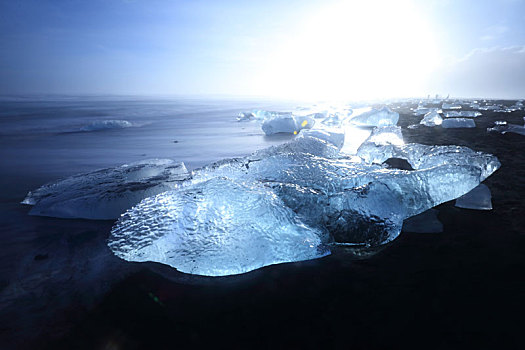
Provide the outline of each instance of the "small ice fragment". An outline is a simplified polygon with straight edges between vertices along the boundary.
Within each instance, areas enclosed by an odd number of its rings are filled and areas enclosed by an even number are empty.
[[[482,113],[477,111],[447,111],[449,112],[445,112],[445,117],[449,118],[454,117],[472,117],[474,118],[482,115]]]
[[[404,220],[403,225],[402,231],[406,232],[417,233],[438,233],[443,232],[443,224],[439,220],[437,216],[439,211],[435,209],[430,209],[422,213]]]
[[[443,128],[475,128],[476,126],[474,120],[465,118],[450,118],[443,120],[443,121],[441,125]]]
[[[464,195],[458,198],[455,205],[457,207],[469,209],[484,210],[492,210],[491,196],[491,192],[489,188],[484,184],[480,184],[472,190]]]
[[[82,131],[96,131],[114,129],[127,128],[133,126],[133,124],[128,121],[124,120],[99,120],[101,121],[96,121],[89,124],[85,126],[80,129]]]
[[[237,121],[249,121],[257,118],[255,116],[252,112],[240,112],[238,116],[237,117]]]
[[[504,134],[508,132],[514,133],[522,135],[525,135],[525,126],[515,125],[517,124],[508,124],[507,122],[503,121],[496,121],[494,126],[490,128],[487,128],[487,132],[498,132],[502,134]]]
[[[459,104],[455,103],[445,103],[445,101],[442,105],[442,109],[460,109],[463,107]]]
[[[441,125],[443,121],[443,120],[439,113],[435,110],[425,114],[424,118],[420,121],[420,124],[427,126],[434,126]]]
[[[392,154],[394,146],[399,146],[404,145],[404,143],[400,127],[396,126],[386,126],[388,127],[374,128],[371,134],[359,147],[356,154],[366,162],[379,164],[384,162]]]
[[[278,133],[290,133],[297,134],[301,130],[307,128],[312,128],[315,123],[315,119],[308,116],[294,116],[290,113],[288,114],[284,114],[278,115],[268,119],[265,119],[262,125],[262,129],[266,135],[270,135]]]
[[[350,123],[360,126],[377,126],[375,127],[385,126],[396,125],[399,119],[399,113],[393,111],[387,107],[380,109],[373,109],[369,111],[363,113],[351,119],[350,118]]]

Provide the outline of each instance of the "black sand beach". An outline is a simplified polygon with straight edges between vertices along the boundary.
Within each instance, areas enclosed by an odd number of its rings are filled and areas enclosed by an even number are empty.
[[[2,331],[10,345],[20,348],[81,349],[257,348],[318,348],[389,349],[407,346],[422,349],[523,349],[522,335],[525,307],[525,136],[487,133],[486,129],[496,120],[506,120],[510,123],[523,124],[524,111],[505,113],[486,112],[476,120],[476,129],[405,128],[420,121],[405,107],[398,110],[405,141],[436,145],[461,145],[496,155],[502,163],[501,168],[484,182],[492,191],[493,211],[479,211],[456,208],[453,200],[437,207],[445,231],[435,234],[403,233],[393,242],[374,254],[363,256],[341,249],[334,251],[332,255],[318,260],[269,266],[240,276],[217,278],[192,278],[167,267],[152,263],[143,264],[121,263],[123,279],[105,290],[102,286],[101,299],[88,302],[84,293],[62,305],[42,304],[36,309],[54,316],[31,321],[32,314],[24,314],[26,330],[10,328],[8,318],[18,313],[13,307],[2,319]],[[53,225],[69,244],[78,244],[83,240],[95,247],[108,236],[112,223],[34,218],[41,225]],[[34,257],[36,264],[53,258],[52,251]],[[21,304],[18,312],[32,312],[29,306]],[[497,101],[509,105],[514,101]],[[66,238],[71,230],[78,232]],[[20,205],[20,211],[28,210]]]

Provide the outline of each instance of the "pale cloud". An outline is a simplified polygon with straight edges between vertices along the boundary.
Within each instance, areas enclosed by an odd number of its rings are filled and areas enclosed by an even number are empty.
[[[462,97],[513,98],[525,98],[525,45],[522,46],[479,48],[473,50],[463,57],[452,61],[435,72],[429,92],[445,94],[449,93],[454,96]]]
[[[490,26],[485,29],[485,34],[480,37],[481,40],[486,41],[494,40],[502,37],[502,36],[510,31],[510,27],[503,25],[493,25],[495,26]]]

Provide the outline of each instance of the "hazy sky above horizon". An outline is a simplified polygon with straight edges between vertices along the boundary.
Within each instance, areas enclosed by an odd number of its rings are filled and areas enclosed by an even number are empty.
[[[73,94],[113,94],[246,95],[309,99],[354,99],[423,96],[437,94],[461,97],[525,98],[525,0],[464,0],[396,1],[380,0],[358,1],[303,0],[281,1],[226,1],[198,0],[176,1],[146,0],[54,0],[0,0],[0,94],[58,93]]]

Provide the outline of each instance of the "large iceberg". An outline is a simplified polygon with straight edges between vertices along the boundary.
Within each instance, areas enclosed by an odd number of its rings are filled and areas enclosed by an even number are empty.
[[[194,171],[193,177],[171,191],[145,200],[122,216],[112,231],[110,247],[118,256],[131,261],[159,261],[186,272],[209,275],[236,274],[273,263],[306,259],[324,255],[323,244],[378,246],[394,239],[400,234],[404,220],[443,202],[456,198],[468,192],[499,167],[499,163],[494,156],[475,152],[465,147],[457,147],[447,152],[441,148],[419,145],[400,145],[402,151],[392,150],[402,157],[404,152],[409,152],[414,171],[393,169],[345,157],[329,142],[310,136],[304,136],[287,143],[259,151],[247,157],[220,161]],[[290,249],[299,249],[295,256]],[[260,244],[248,244],[253,239]]]
[[[393,111],[387,107],[384,107],[380,109],[373,109],[369,111],[360,114],[350,119],[350,123],[359,126],[374,126],[378,127],[385,126],[396,125],[399,119],[399,113]]]
[[[77,175],[52,183],[47,184],[28,194],[21,203],[34,206],[30,211],[30,215],[49,216],[63,218],[105,219],[114,219],[119,217],[123,212],[139,202],[143,199],[174,188],[179,183],[189,177],[189,173],[183,163],[177,163],[168,159],[152,159],[123,165],[118,167],[98,170],[90,173]]]

